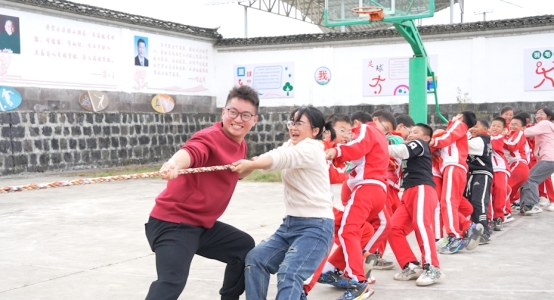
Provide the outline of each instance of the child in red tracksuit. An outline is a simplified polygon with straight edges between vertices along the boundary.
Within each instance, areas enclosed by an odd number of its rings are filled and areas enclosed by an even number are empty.
[[[492,196],[492,209],[489,210],[488,218],[493,220],[493,230],[498,231],[502,230],[505,219],[505,211],[507,199],[510,192],[508,181],[509,175],[510,177],[509,165],[504,153],[505,136],[503,134],[505,127],[505,119],[497,116],[491,123],[490,130],[489,130],[492,149],[493,179],[491,190]]]
[[[382,240],[386,238],[390,229],[390,217],[386,208],[386,192],[388,160],[374,159],[380,157],[388,157],[388,143],[384,133],[394,130],[395,118],[388,112],[378,111],[372,118],[366,113],[361,112],[353,114],[352,119],[354,123],[353,130],[353,140],[345,145],[338,145],[334,148],[326,151],[328,159],[334,159],[335,163],[351,162],[352,166],[347,182],[351,192],[351,197],[344,203],[344,213],[338,233],[339,245],[328,261],[330,265],[345,271],[345,275],[351,279],[352,285],[339,299],[347,300],[370,296],[373,292],[368,284],[364,268],[363,252],[360,248],[362,233],[361,229],[367,222],[371,223],[375,219],[382,220],[383,230],[377,230],[364,248],[368,253],[374,245],[378,245]]]
[[[467,176],[468,138],[467,134],[469,128],[473,127],[476,123],[476,118],[473,112],[465,111],[455,117],[448,123],[445,134],[432,140],[430,146],[434,149],[440,149],[442,161],[442,168],[441,170],[443,182],[440,199],[441,218],[448,237],[438,242],[440,253],[448,254],[455,253],[464,248],[468,250],[473,250],[478,244],[480,237],[484,230],[482,224],[472,224],[467,218],[473,211],[471,204],[463,197]]]
[[[435,149],[432,153],[432,167],[433,179],[435,183],[435,188],[437,196],[439,200],[442,192],[442,185],[443,183],[441,170],[442,168],[442,159],[440,155],[440,149]],[[441,215],[440,200],[435,211],[435,222],[434,220],[435,228],[435,237],[437,241],[443,237],[444,233]],[[443,135],[447,132],[442,129],[438,129],[433,132],[432,138],[434,139]]]
[[[514,116],[510,124],[510,131],[509,135],[505,141],[504,147],[505,155],[509,164],[511,174],[508,180],[508,184],[511,188],[511,192],[506,207],[507,218],[512,218],[512,208],[511,204],[519,200],[519,189],[524,182],[529,178],[529,169],[528,165],[530,157],[530,148],[526,138],[522,132],[526,125],[526,120],[520,116]]]
[[[393,279],[404,281],[416,279],[416,284],[423,286],[433,284],[444,276],[440,269],[438,257],[435,246],[435,236],[434,227],[435,209],[438,204],[438,200],[433,179],[432,168],[432,155],[428,144],[432,136],[432,128],[419,122],[413,128],[406,144],[389,146],[389,154],[403,159],[403,175],[402,186],[404,190],[400,205],[392,217],[392,228],[389,239],[391,247],[399,263],[403,268],[402,272],[395,275]],[[421,265],[411,250],[406,236],[414,231],[422,255]]]

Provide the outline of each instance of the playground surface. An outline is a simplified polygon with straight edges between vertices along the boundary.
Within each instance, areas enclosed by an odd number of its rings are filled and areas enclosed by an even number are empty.
[[[0,299],[12,300],[43,299],[144,299],[150,284],[156,277],[154,257],[145,238],[144,225],[153,206],[155,196],[165,188],[165,182],[157,178],[124,181],[4,194],[0,194]],[[447,278],[432,286],[417,287],[414,281],[398,282],[391,279],[400,268],[373,271],[377,281],[373,286],[375,293],[370,299],[554,299],[554,285],[552,279],[554,267],[554,213],[545,212],[532,217],[516,216],[516,220],[506,226],[504,231],[494,233],[490,244],[480,246],[472,252],[464,251],[456,255],[440,255],[441,267]],[[239,182],[229,208],[220,219],[249,233],[258,242],[272,234],[278,227],[284,214],[283,188],[280,183]],[[222,263],[196,256],[193,262],[187,286],[179,299],[218,300],[224,267]],[[75,179],[52,174],[37,177],[0,177],[0,186],[17,185]],[[337,299],[343,290],[318,284],[307,298],[314,300]],[[274,299],[276,292],[276,277],[272,276],[268,299]],[[388,246],[384,258],[397,262]],[[420,256],[412,234],[409,242]]]

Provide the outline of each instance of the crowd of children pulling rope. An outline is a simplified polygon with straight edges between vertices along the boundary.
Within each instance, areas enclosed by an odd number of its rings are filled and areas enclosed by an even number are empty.
[[[364,299],[374,294],[372,269],[393,269],[396,265],[382,258],[388,242],[401,270],[393,278],[400,281],[415,280],[418,286],[430,285],[445,277],[440,268],[439,254],[453,254],[491,242],[491,234],[513,220],[512,214],[518,211],[527,216],[540,213],[544,205],[548,211],[554,211],[554,190],[550,177],[554,170],[554,125],[550,120],[553,113],[544,107],[536,111],[534,127],[530,123],[530,115],[523,113],[514,115],[514,109],[506,108],[491,122],[477,118],[473,112],[465,111],[452,118],[445,130],[436,130],[423,123],[415,124],[408,115],[395,116],[382,109],[373,113],[357,112],[351,115],[335,114],[325,118],[321,111],[311,106],[298,107],[291,113],[287,126],[290,138],[282,146],[248,160],[245,136],[258,120],[259,99],[256,91],[246,86],[232,88],[222,111],[222,121],[197,132],[161,168],[168,185],[157,197],[149,219],[145,226],[147,239],[156,257],[157,279],[151,285],[146,299],[177,299],[186,285],[192,259],[196,255],[224,262],[226,267],[220,294],[222,300],[237,300],[245,292],[247,300],[266,300],[271,274],[277,274],[277,299],[306,299],[317,282],[343,288],[341,300]],[[257,245],[249,234],[218,220],[228,205],[238,180],[256,170],[282,170],[286,215],[275,233]],[[229,170],[180,176],[176,173],[181,169],[229,164]],[[334,208],[332,184],[342,184],[340,200],[344,209]],[[407,237],[413,231],[422,256],[418,258],[410,248]]]

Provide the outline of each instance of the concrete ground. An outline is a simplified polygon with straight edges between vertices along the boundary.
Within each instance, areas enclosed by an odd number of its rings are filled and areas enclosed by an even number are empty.
[[[20,300],[37,299],[144,299],[151,282],[156,279],[154,255],[149,248],[144,233],[144,224],[154,203],[154,198],[166,185],[161,179],[138,179],[134,180],[13,193],[0,195],[0,299]],[[516,221],[507,225],[504,231],[494,234],[492,244],[481,246],[471,252],[440,256],[442,269],[448,277],[439,283],[428,287],[417,287],[414,282],[396,282],[391,278],[400,268],[388,271],[373,271],[377,281],[372,299],[554,299],[554,238],[554,213],[545,212],[533,217],[516,217]],[[284,215],[282,184],[240,182],[229,207],[221,220],[248,232],[258,242],[275,231]],[[221,286],[224,264],[196,256],[193,263],[188,283],[180,299],[219,299],[218,291]],[[0,186],[16,185],[64,180],[68,178],[39,175],[43,177],[0,177]],[[308,298],[314,300],[337,299],[342,291],[328,286],[317,285]],[[276,293],[275,277],[273,275],[268,298],[273,299]],[[396,261],[388,248],[384,258]],[[413,236],[409,236],[412,247],[416,249]]]

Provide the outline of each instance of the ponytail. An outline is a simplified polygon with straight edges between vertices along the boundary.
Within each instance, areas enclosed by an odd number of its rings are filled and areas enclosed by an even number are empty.
[[[336,133],[333,127],[333,122],[331,121],[329,121],[325,123],[324,128],[326,132],[327,130],[330,134],[331,141],[335,140],[336,138]]]

